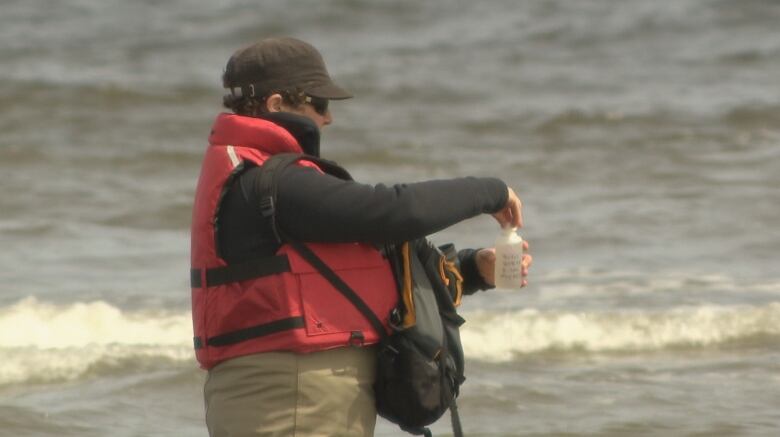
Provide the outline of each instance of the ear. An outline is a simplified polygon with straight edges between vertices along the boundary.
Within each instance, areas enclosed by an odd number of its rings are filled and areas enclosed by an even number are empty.
[[[275,93],[266,98],[266,101],[265,101],[268,112],[280,112],[282,109],[282,105],[283,99],[281,95],[277,93]]]

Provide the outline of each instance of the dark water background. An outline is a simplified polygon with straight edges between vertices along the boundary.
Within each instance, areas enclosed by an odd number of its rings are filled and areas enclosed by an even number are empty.
[[[391,183],[469,175],[496,175],[511,184],[524,201],[525,236],[533,246],[532,286],[522,292],[494,291],[468,300],[463,337],[470,363],[460,407],[468,435],[651,435],[772,436],[780,433],[780,226],[780,3],[768,0],[610,1],[230,1],[5,0],[0,7],[0,285],[0,435],[149,436],[204,436],[201,379],[189,347],[188,232],[192,194],[211,122],[221,106],[220,74],[234,49],[270,35],[291,35],[310,41],[321,50],[334,77],[358,97],[331,105],[335,121],[324,133],[323,154],[347,166],[359,181]],[[455,241],[461,247],[490,245],[498,231],[492,219],[481,216],[433,236],[437,242]],[[376,435],[397,435],[395,428],[380,421]],[[449,433],[446,419],[435,428],[438,436]]]

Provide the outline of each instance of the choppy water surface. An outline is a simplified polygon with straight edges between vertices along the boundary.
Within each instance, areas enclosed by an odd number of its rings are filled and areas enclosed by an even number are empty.
[[[355,177],[366,182],[401,182],[466,175],[497,175],[514,187],[524,201],[525,235],[536,257],[531,286],[523,292],[494,291],[471,298],[465,305],[464,343],[469,361],[460,407],[468,435],[741,435],[772,436],[780,432],[780,282],[776,267],[780,245],[780,78],[780,4],[773,1],[589,1],[501,2],[214,1],[129,2],[86,0],[63,2],[19,0],[0,4],[0,168],[4,189],[0,199],[0,355],[0,428],[12,435],[145,436],[204,436],[201,379],[190,348],[191,328],[187,279],[191,199],[208,131],[221,99],[220,76],[227,57],[240,46],[270,35],[286,34],[306,39],[321,49],[336,79],[358,97],[331,105],[336,122],[324,132],[323,153],[347,166]],[[433,236],[437,242],[456,241],[461,247],[490,245],[497,231],[491,218],[479,217]],[[395,428],[381,421],[376,435],[397,435]],[[438,436],[450,432],[445,419],[434,428]]]

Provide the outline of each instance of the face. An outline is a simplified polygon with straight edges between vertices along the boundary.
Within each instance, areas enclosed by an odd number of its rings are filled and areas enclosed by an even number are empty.
[[[330,111],[327,106],[322,111],[322,107],[311,102],[306,102],[294,112],[296,112],[309,118],[315,122],[319,129],[321,129],[325,126],[331,124],[332,118]]]
[[[272,112],[277,112],[281,111],[299,114],[305,116],[310,119],[321,129],[332,123],[332,117],[327,105],[320,101],[313,99],[315,101],[308,101],[304,103],[299,107],[295,108],[287,105],[283,102],[282,96],[278,94],[274,94],[267,99],[268,110]]]

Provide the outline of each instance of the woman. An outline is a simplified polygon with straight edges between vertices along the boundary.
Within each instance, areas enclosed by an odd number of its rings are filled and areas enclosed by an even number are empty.
[[[319,131],[333,121],[328,102],[352,97],[332,81],[316,48],[293,38],[273,38],[239,50],[229,59],[222,82],[229,91],[223,102],[232,112],[219,115],[212,129],[195,199],[192,232],[192,289],[196,356],[209,375],[205,385],[206,419],[211,436],[372,436],[376,418],[372,388],[376,355],[372,347],[380,338],[368,321],[322,277],[278,238],[282,234],[306,243],[351,285],[384,322],[398,300],[392,269],[380,248],[425,236],[482,213],[492,214],[502,226],[522,226],[521,203],[511,188],[495,178],[463,178],[387,186],[358,184],[337,166],[311,158],[280,173],[275,204],[262,189],[263,162],[277,153],[296,153],[319,157]],[[466,294],[493,287],[493,249],[466,250],[457,253]],[[529,254],[522,260],[524,277],[532,261]]]

